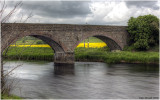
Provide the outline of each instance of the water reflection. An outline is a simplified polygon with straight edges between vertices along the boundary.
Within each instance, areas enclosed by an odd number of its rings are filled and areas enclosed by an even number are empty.
[[[15,76],[12,76],[13,79],[21,79],[15,90],[12,91],[12,94],[14,94],[24,98],[41,99],[119,99],[117,98],[126,99],[139,99],[139,97],[159,97],[159,70],[158,65],[152,65],[130,64],[115,64],[109,65],[105,63],[95,62],[76,62],[75,65],[65,65],[57,66],[52,62],[41,63],[37,62],[20,62],[24,65],[14,71]],[[9,62],[4,65],[6,66],[11,65],[15,65],[15,62]]]
[[[130,66],[129,69],[131,72],[135,72],[138,73],[136,72],[143,73],[141,72],[145,73],[149,73],[154,72],[158,73],[159,72],[159,68],[157,64],[151,64],[149,65],[145,64],[141,64],[137,65],[139,66],[138,68],[136,64],[132,64],[131,68]]]
[[[56,65],[55,63],[54,68],[54,75],[74,75],[75,73],[74,71],[75,67],[74,69],[74,64],[64,65],[66,64],[62,65]]]
[[[152,73],[154,77],[157,77],[159,73],[159,65],[155,64],[156,65],[152,64],[151,65],[149,64],[111,64],[113,65],[108,65],[107,74],[110,75],[124,75],[129,76],[129,75],[133,76],[131,75],[142,76],[143,74],[143,78],[145,76],[149,77],[147,76],[152,76]],[[125,67],[128,66],[130,67]]]

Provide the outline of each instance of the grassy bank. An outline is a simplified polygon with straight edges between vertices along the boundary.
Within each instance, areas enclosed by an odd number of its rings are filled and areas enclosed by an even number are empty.
[[[87,50],[83,48],[78,48],[75,52],[76,56],[76,60],[81,61],[89,61],[87,60],[96,61],[102,61],[108,63],[118,63],[122,62],[129,63],[159,63],[159,53],[157,52],[132,52],[126,51],[110,52],[106,52],[102,50],[104,49],[87,49]]]
[[[5,56],[5,58],[9,60],[17,59],[26,60],[44,60],[53,61],[53,57],[54,53],[52,52],[54,52],[51,48],[45,47],[10,47],[8,50],[7,55],[6,53],[6,57],[5,54],[5,51],[3,54],[4,57]]]
[[[97,61],[109,63],[118,63],[122,62],[131,63],[159,63],[159,52],[136,52],[126,51],[110,52],[109,53],[108,48],[104,47],[106,48],[76,48],[75,51],[75,57],[76,61]],[[14,59],[31,60],[42,60],[53,61],[53,58],[54,54],[52,49],[51,48],[39,47],[11,47],[8,51],[6,59]]]

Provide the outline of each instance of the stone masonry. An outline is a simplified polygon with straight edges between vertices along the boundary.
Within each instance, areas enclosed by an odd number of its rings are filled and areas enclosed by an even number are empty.
[[[1,24],[1,53],[10,45],[15,42],[19,39],[26,36],[32,36],[40,39],[47,43],[51,46],[55,53],[54,60],[55,63],[74,63],[74,50],[80,42],[89,37],[96,37],[104,41],[108,46],[111,50],[123,50],[124,46],[128,45],[127,44],[128,34],[126,30],[126,26],[114,26],[94,25],[82,25],[62,24],[41,24],[21,23],[4,23],[6,24]]]

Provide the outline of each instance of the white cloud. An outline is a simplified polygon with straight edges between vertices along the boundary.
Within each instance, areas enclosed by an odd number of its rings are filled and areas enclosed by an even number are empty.
[[[129,8],[127,6],[125,2],[92,2],[90,5],[90,7],[92,14],[90,14],[87,16],[86,21],[87,22],[91,24],[98,24],[96,23],[111,25],[109,24],[116,25],[127,25],[127,20],[128,22],[129,18],[133,16],[133,17],[137,17],[141,15],[152,14],[156,16],[160,16],[159,10],[155,10],[151,8],[149,8],[143,7],[139,8],[135,6],[133,6]]]
[[[86,21],[89,23],[96,23],[109,24],[114,23],[112,24],[116,23],[115,24],[119,22],[122,22],[129,18],[128,14],[129,15],[130,14],[129,10],[125,4],[125,2],[94,2],[90,4],[90,7],[92,14],[87,16]]]
[[[128,19],[128,15],[130,14],[129,10],[126,6],[124,2],[121,2],[117,4],[115,3],[112,7],[114,8],[104,17],[104,21],[105,21],[108,22],[106,21],[111,22],[116,22],[123,21],[127,19]]]
[[[48,5],[46,8],[46,5],[42,7],[40,6],[41,2],[38,3],[34,2],[29,2],[25,5],[26,4],[22,5],[25,7],[20,8],[18,12],[11,18],[10,22],[14,22],[15,21],[20,20],[23,12],[24,19],[26,18],[30,11],[26,11],[26,8],[33,8],[29,10],[37,11],[37,13],[32,12],[34,16],[27,21],[29,23],[48,23],[67,24],[85,24],[85,23],[89,24],[108,25],[127,25],[127,22],[130,17],[137,17],[141,15],[152,14],[156,16],[160,17],[160,15],[159,10],[155,9],[152,9],[152,7],[149,7],[150,3],[147,3],[143,6],[140,4],[144,2],[137,2],[131,3],[127,2],[112,2],[114,1],[106,2],[102,2],[92,1],[94,2],[84,2],[80,4],[82,5],[78,7],[78,9],[73,9],[76,7],[77,3],[75,2],[70,3],[68,2],[64,2],[63,6],[56,4],[59,2],[54,2],[54,5],[58,5],[53,7],[51,6],[53,5]],[[69,9],[72,9],[70,10],[62,9],[64,5]],[[160,6],[160,1],[159,1],[155,4],[158,6]],[[10,6],[6,11],[6,12],[11,10]],[[129,5],[129,4],[133,6],[127,6],[127,4]],[[75,7],[70,7],[73,5]],[[63,12],[59,12],[62,10],[63,10]],[[41,8],[41,10],[37,9],[40,8]],[[81,7],[81,10],[78,10],[80,9]],[[66,5],[67,3],[67,7]]]

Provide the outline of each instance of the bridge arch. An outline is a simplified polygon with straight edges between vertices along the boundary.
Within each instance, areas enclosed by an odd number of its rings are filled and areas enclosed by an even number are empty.
[[[95,36],[93,37],[95,37],[102,40],[104,42],[105,42],[110,49],[111,50],[122,50],[122,49],[116,41],[112,39],[105,36],[97,35]]]
[[[76,46],[75,44],[74,49],[84,40],[90,37],[95,37],[101,40],[106,43],[108,47],[109,47],[111,51],[114,50],[122,50],[122,49],[118,42],[110,37],[103,35],[101,35],[97,34],[99,35],[95,35],[87,36],[83,37],[80,41],[77,41]]]
[[[57,52],[64,52],[64,51],[61,45],[60,45],[56,42],[50,38],[44,36],[38,35],[29,35],[39,39],[43,41],[49,45],[50,45],[50,47],[54,50],[55,54]]]
[[[28,35],[23,35],[16,37],[18,38],[14,37],[7,40],[9,41],[5,41],[6,46],[5,44],[4,46],[6,47],[2,47],[2,52],[4,52],[4,50],[12,44],[16,42],[17,40],[27,36],[31,36],[39,39],[43,41],[49,45],[55,53],[58,52],[64,52],[63,47],[55,41],[52,39],[48,37],[41,35],[34,35],[26,34]]]
[[[2,43],[3,45],[1,47],[1,51],[2,49],[1,53],[3,53],[7,47],[9,47],[11,44],[16,43],[17,40],[27,36],[31,36],[39,39],[47,43],[52,49],[54,53],[54,58],[53,56],[54,60],[54,63],[65,62],[64,57],[65,59],[64,55],[65,57],[65,52],[62,46],[60,46],[62,45],[58,43],[56,39],[54,41],[54,37],[51,36],[50,38],[49,36],[38,33],[35,34],[34,32],[34,34],[32,33],[25,34],[25,32],[17,32],[17,34],[12,36],[11,37],[9,33],[9,35],[5,35],[3,36],[7,39],[6,40],[2,38]],[[5,37],[9,37],[8,39]]]

